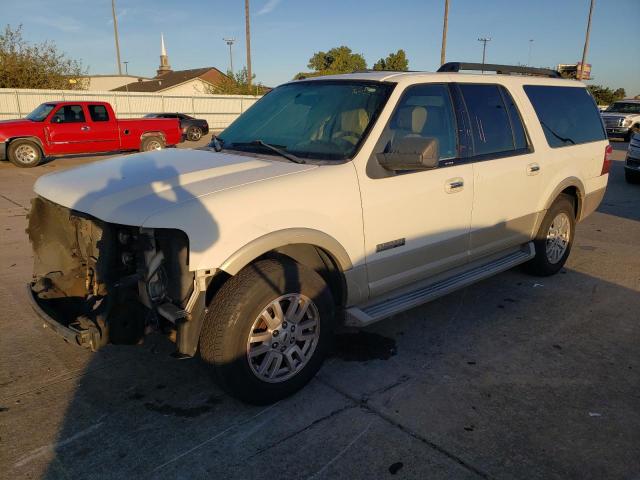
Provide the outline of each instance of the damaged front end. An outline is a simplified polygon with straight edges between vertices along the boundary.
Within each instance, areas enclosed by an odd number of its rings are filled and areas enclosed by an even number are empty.
[[[38,196],[32,201],[28,231],[34,254],[34,277],[29,287],[29,294],[34,308],[48,326],[64,337],[67,341],[96,350],[108,343],[127,344],[138,344],[148,331],[159,330],[174,337],[179,324],[188,320],[187,306],[194,289],[194,274],[188,270],[188,238],[182,231],[171,229],[148,229],[108,223],[58,205]]]

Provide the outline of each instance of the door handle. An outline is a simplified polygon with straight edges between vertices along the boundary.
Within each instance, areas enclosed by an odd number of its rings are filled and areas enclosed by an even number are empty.
[[[540,165],[536,163],[532,163],[527,165],[527,174],[530,175],[535,175],[539,173],[540,169]]]
[[[90,127],[88,126],[83,126],[79,129],[82,131],[89,131],[90,129]]]
[[[445,191],[448,193],[455,193],[463,190],[464,186],[464,181],[461,177],[458,177],[447,180],[445,184]]]

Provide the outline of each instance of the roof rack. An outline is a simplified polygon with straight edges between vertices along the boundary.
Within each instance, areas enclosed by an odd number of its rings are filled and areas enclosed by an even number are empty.
[[[541,76],[555,78],[562,78],[559,72],[555,70],[542,68],[537,68],[518,66],[491,64],[453,62],[449,62],[442,65],[438,70],[438,72],[458,72],[462,70],[477,71],[492,71],[501,74],[510,74],[514,73],[528,75]]]

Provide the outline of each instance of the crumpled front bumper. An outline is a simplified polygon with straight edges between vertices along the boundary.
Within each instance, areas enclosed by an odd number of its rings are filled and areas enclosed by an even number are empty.
[[[96,351],[98,348],[101,335],[95,326],[83,326],[79,324],[71,324],[66,326],[55,319],[38,303],[36,295],[33,289],[32,283],[26,285],[27,295],[30,305],[34,311],[43,322],[44,327],[50,329],[63,338],[66,342]]]

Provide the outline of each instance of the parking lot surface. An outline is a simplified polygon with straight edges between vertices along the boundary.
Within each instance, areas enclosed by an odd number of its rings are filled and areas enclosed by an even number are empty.
[[[640,186],[625,184],[622,163],[627,144],[616,142],[608,191],[598,211],[578,226],[575,245],[565,269],[555,277],[535,278],[514,269],[358,332],[343,332],[337,336],[335,350],[318,375],[301,393],[268,407],[246,406],[223,393],[211,380],[208,371],[194,359],[177,361],[170,356],[172,345],[161,336],[151,336],[139,347],[109,346],[95,354],[67,344],[44,328],[28,305],[25,286],[31,275],[30,245],[24,232],[34,181],[42,174],[109,157],[61,158],[34,169],[19,169],[6,162],[0,163],[0,304],[0,478],[240,478],[415,478],[640,479]]]

